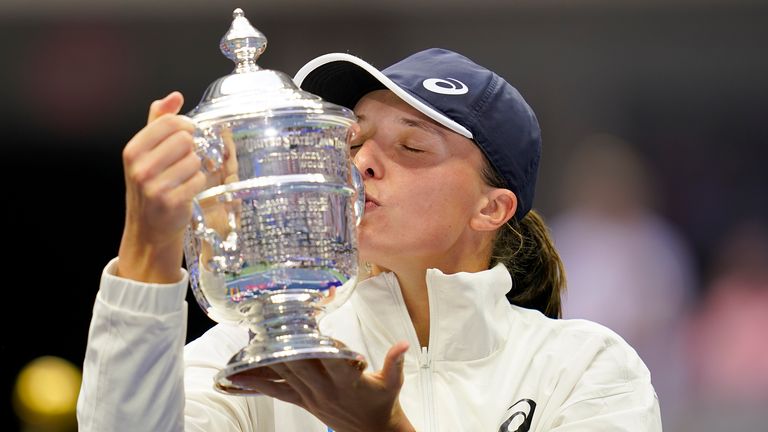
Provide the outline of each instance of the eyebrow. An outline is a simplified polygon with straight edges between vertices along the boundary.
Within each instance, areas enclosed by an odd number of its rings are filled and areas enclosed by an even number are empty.
[[[402,124],[409,127],[414,127],[418,128],[442,138],[445,138],[446,136],[445,132],[439,127],[429,122],[424,120],[406,117],[401,117],[397,120]],[[368,120],[366,116],[362,114],[357,114],[359,124]]]
[[[437,136],[441,138],[445,138],[446,136],[445,132],[440,128],[427,121],[419,119],[410,118],[404,117],[399,118],[399,122],[407,126],[411,127],[415,127]]]

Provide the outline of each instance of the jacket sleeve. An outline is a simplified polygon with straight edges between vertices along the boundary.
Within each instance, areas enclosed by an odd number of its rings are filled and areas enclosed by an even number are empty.
[[[595,431],[599,430],[645,432],[661,432],[662,428],[658,400],[650,379],[650,373],[636,352],[616,334],[592,338],[585,341],[581,350],[573,355],[571,365],[585,364],[586,366],[572,383],[572,387],[553,420],[550,430],[556,432]]]
[[[255,432],[269,429],[266,425],[271,423],[271,401],[266,398],[251,398],[240,396],[230,396],[219,393],[213,389],[214,377],[229,360],[233,354],[248,344],[248,334],[246,330],[233,324],[218,324],[203,335],[186,346],[184,350],[184,385],[186,394],[185,418],[188,431],[228,431]],[[258,411],[258,424],[256,423]]]
[[[77,407],[79,430],[83,432],[95,431],[185,431],[215,430],[220,431],[251,431],[244,400],[216,394],[208,383],[207,392],[192,384],[215,374],[213,360],[208,368],[193,368],[185,378],[183,351],[186,332],[187,306],[184,300],[187,287],[187,274],[176,284],[144,284],[117,277],[112,274],[117,260],[113,260],[104,270],[91,321],[83,369],[83,379]],[[185,379],[193,388],[189,396],[185,397]],[[222,406],[233,408],[221,410]]]

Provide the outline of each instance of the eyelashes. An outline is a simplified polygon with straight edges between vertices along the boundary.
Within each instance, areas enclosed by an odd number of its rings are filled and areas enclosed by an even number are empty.
[[[415,148],[404,145],[399,146],[405,150],[405,151],[413,153],[422,153],[425,151]]]
[[[407,152],[417,154],[426,152],[425,151],[417,148],[401,144],[401,145],[397,146]],[[362,148],[363,144],[356,144],[354,145],[350,145],[350,151],[353,155],[354,154],[359,150]]]

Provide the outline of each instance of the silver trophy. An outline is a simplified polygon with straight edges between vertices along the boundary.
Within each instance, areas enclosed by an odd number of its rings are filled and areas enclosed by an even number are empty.
[[[265,379],[278,379],[265,365],[311,358],[328,358],[354,361],[359,355],[318,331],[318,318],[345,302],[354,288],[358,271],[356,229],[364,207],[363,181],[351,161],[347,139],[356,116],[349,109],[323,101],[318,96],[299,90],[288,76],[280,72],[261,69],[255,60],[265,50],[267,39],[248,22],[240,8],[235,10],[232,25],[221,41],[221,51],[237,64],[234,72],[211,83],[200,104],[187,115],[197,126],[195,142],[209,186],[195,197],[185,244],[185,257],[193,292],[201,308],[215,321],[236,323],[249,329],[251,343],[235,354],[214,379],[214,388],[228,394],[258,394],[253,383]]]

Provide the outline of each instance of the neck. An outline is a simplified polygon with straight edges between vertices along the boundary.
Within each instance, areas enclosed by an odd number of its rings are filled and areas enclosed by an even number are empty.
[[[490,243],[485,248],[489,251],[485,254],[475,253],[464,259],[444,260],[429,260],[420,262],[414,259],[405,264],[391,268],[387,268],[380,266],[374,266],[373,274],[388,271],[394,273],[398,281],[406,308],[415,330],[420,346],[427,347],[429,343],[430,327],[430,317],[429,300],[426,277],[427,269],[434,268],[440,269],[444,274],[452,274],[462,272],[476,272],[487,270],[490,259]],[[451,253],[443,256],[452,257]]]
[[[378,262],[373,268],[372,274],[377,274],[381,272],[391,272],[395,274],[407,309],[421,347],[429,346],[429,295],[427,289],[427,269],[436,268],[446,274],[452,274],[462,272],[476,272],[488,269],[494,235],[493,233],[467,234],[458,241],[448,250],[438,254],[405,256],[400,254],[396,255],[397,259],[393,260],[390,254],[388,262]]]
[[[429,301],[426,280],[426,268],[422,268],[409,271],[401,271],[395,272],[402,293],[403,299],[416,333],[420,346],[427,347],[429,342],[430,317],[429,310]]]

